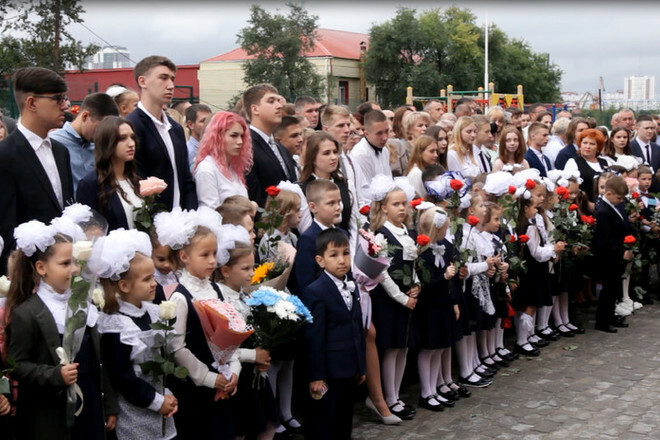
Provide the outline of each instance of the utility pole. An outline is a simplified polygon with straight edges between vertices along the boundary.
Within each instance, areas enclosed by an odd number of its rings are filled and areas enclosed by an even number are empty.
[[[61,16],[61,0],[53,0],[54,6],[54,34],[53,57],[53,71],[60,72],[59,55],[60,36]]]

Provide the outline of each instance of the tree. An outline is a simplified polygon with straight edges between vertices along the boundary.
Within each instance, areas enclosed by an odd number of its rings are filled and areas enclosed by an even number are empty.
[[[440,89],[452,84],[455,90],[474,90],[482,84],[484,72],[484,29],[476,25],[476,17],[467,9],[452,7],[445,10],[435,9],[417,14],[416,10],[408,8],[399,8],[395,17],[371,28],[369,47],[365,63],[365,73],[368,82],[375,85],[379,102],[387,106],[401,105],[405,99],[407,86],[412,86],[416,96],[438,96]],[[559,86],[561,71],[549,61],[549,55],[534,53],[526,42],[511,39],[495,25],[489,29],[490,76],[497,90],[514,93],[518,84],[525,85],[525,101],[552,101],[559,98]]]
[[[300,4],[286,3],[289,10],[288,16],[277,14],[270,15],[258,5],[252,5],[249,25],[241,30],[237,36],[241,46],[252,58],[246,61],[243,67],[245,72],[244,82],[249,86],[266,82],[275,86],[288,101],[293,101],[297,96],[308,95],[319,97],[323,89],[323,78],[317,74],[313,64],[303,55],[312,51],[315,46],[318,16],[310,15]]]
[[[37,66],[46,67],[61,73],[70,64],[82,70],[85,59],[97,52],[100,47],[92,44],[84,45],[73,37],[66,29],[70,24],[83,22],[81,17],[84,11],[78,0],[0,0],[0,18],[2,18],[2,31],[3,37],[0,41],[0,54],[2,60],[9,59],[14,61],[12,65],[3,65],[3,69],[12,70],[27,66]],[[14,35],[8,36],[9,31],[21,36]]]

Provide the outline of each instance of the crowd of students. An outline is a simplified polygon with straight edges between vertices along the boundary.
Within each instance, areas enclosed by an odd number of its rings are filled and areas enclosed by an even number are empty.
[[[270,438],[350,439],[354,403],[364,382],[366,404],[385,425],[413,420],[418,408],[439,413],[471,395],[470,388],[489,387],[498,370],[522,356],[536,356],[551,342],[586,332],[575,318],[575,308],[597,304],[595,330],[611,333],[628,326],[625,317],[651,300],[647,291],[660,237],[656,210],[660,148],[654,141],[658,127],[654,117],[621,110],[609,129],[564,110],[554,116],[542,106],[480,109],[474,100],[464,99],[448,114],[439,100],[425,101],[423,109],[408,105],[389,111],[369,101],[354,112],[304,96],[289,105],[271,84],[251,86],[233,110],[213,113],[209,107],[194,103],[178,115],[186,130],[170,116],[176,66],[166,58],[152,55],[135,66],[137,93],[122,85],[86,98],[74,120],[62,126],[69,106],[64,79],[44,68],[26,68],[14,74],[14,87],[21,118],[0,145],[0,230],[4,243],[1,262],[10,282],[2,310],[2,360],[14,387],[0,398],[1,431],[20,439],[102,439],[193,439]],[[232,305],[246,319],[250,316],[249,295],[256,264],[276,258],[275,242],[297,249],[286,287],[310,309],[313,319],[285,349],[269,352],[249,338],[224,366],[208,345],[194,302],[217,298]],[[98,278],[104,299],[98,310],[90,306],[81,348],[75,359],[63,361],[57,352],[65,332],[71,280],[77,269],[73,253],[77,236],[68,221],[74,201],[98,211],[108,223],[109,235],[96,239],[87,268]],[[171,344],[176,366],[187,368],[187,378],[167,377],[165,389],[139,365],[154,359],[151,348],[163,337],[149,326],[159,319],[157,304],[167,299],[175,305],[175,338]],[[401,400],[403,376],[413,353],[421,390],[416,403]],[[67,411],[67,388],[76,384],[85,402],[73,418]],[[167,183],[155,197],[141,194],[139,180],[153,176]],[[268,387],[252,387],[257,371],[267,371]],[[515,330],[516,346],[506,348],[503,335],[509,327]],[[255,226],[255,221],[278,219],[269,232]],[[162,211],[147,221],[135,212]]]

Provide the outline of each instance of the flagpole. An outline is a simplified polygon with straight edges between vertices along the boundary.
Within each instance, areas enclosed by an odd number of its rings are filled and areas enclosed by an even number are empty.
[[[486,12],[485,25],[485,44],[484,51],[485,55],[484,68],[484,91],[489,91],[489,56],[488,52],[489,42],[489,25],[488,12]],[[490,94],[486,94],[487,97],[490,98]]]

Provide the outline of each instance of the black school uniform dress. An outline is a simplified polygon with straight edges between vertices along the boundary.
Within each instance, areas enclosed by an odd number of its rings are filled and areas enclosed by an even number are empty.
[[[255,436],[264,431],[269,423],[274,426],[278,424],[278,408],[267,376],[266,375],[259,389],[253,388],[253,382],[256,374],[254,361],[255,353],[254,339],[252,335],[242,343],[238,351],[238,357],[242,364],[241,372],[239,376],[238,389],[237,393],[233,399],[233,410],[235,431],[238,436]],[[220,288],[225,301],[231,304],[246,320],[250,315],[250,308],[243,301],[247,296],[241,292],[238,292],[221,283]]]
[[[532,219],[525,232],[530,239],[523,247],[523,259],[527,264],[527,271],[520,274],[520,280],[518,288],[515,292],[513,304],[516,309],[521,310],[528,306],[539,307],[546,305],[547,299],[550,294],[549,267],[548,261],[555,256],[554,247],[550,244],[545,243],[534,219]]]
[[[508,309],[507,304],[508,300],[507,296],[506,283],[499,280],[497,275],[491,279],[490,285],[491,299],[495,308],[495,317],[502,319],[508,317]],[[500,255],[503,262],[508,262],[508,258],[507,249],[500,236],[502,232],[501,228],[497,233],[487,233],[491,241],[495,255]]]
[[[192,303],[193,299],[223,299],[220,289],[216,284],[206,279],[202,280],[191,275],[184,269],[180,277],[180,282],[170,299],[177,304],[177,321],[175,325],[177,333],[185,334],[185,347],[176,347],[175,358],[178,364],[187,367],[191,375],[195,374],[198,385],[189,376],[183,381],[172,376],[168,377],[167,384],[177,398],[179,409],[174,416],[178,440],[213,439],[235,439],[231,399],[220,399],[215,401],[216,390],[213,386],[215,376],[209,373],[219,372],[213,365],[215,360],[209,348],[201,323]],[[180,321],[182,320],[181,303],[187,304],[187,315],[185,315],[185,328],[180,331]],[[240,369],[235,366],[238,362],[237,358],[230,363],[233,372],[240,373]]]
[[[373,322],[377,330],[376,343],[379,348],[384,349],[406,348],[416,346],[418,339],[418,332],[415,314],[409,309],[392,298],[387,292],[381,283],[371,291]],[[415,243],[416,235],[414,231],[409,231],[404,228],[398,228],[387,221],[377,232],[385,237],[388,243],[398,247],[391,256],[391,264],[387,271],[394,282],[401,292],[407,292],[411,287],[403,284],[402,280],[393,275],[396,270],[403,270],[406,266],[408,271],[412,273],[414,259],[416,258],[417,251]]]
[[[554,262],[548,260],[548,275],[547,280],[548,288],[542,290],[543,296],[541,299],[543,306],[553,306],[553,296],[555,295],[557,290],[553,288],[554,268]],[[537,225],[541,238],[541,243],[553,245],[549,237],[550,233],[554,227],[550,221],[547,227],[544,218],[541,214],[537,213],[535,219],[535,224]]]
[[[66,413],[66,394],[67,386],[63,384],[56,348],[61,346],[65,320],[66,301],[70,295],[57,293],[49,286],[41,281],[36,293],[13,311],[8,331],[8,357],[17,363],[11,376],[19,382],[15,424],[15,434],[18,439],[50,439],[61,440],[82,439],[105,440],[103,393],[107,399],[115,395],[103,385],[99,337],[96,326],[97,311],[91,306],[81,346],[73,362],[79,362],[77,383],[83,392],[84,404],[81,414],[75,417],[73,428],[67,428]],[[108,414],[117,414],[116,402],[106,402],[105,407]]]
[[[101,313],[99,319],[99,331],[101,335],[101,345],[108,368],[111,383],[118,392],[118,400],[120,411],[117,419],[116,432],[118,440],[134,440],[171,439],[177,437],[173,418],[165,418],[158,412],[164,401],[161,379],[155,380],[151,374],[143,374],[140,367],[141,363],[153,360],[158,353],[152,348],[157,335],[163,335],[162,331],[150,329],[150,324],[159,321],[159,310],[157,305],[146,302],[139,308],[129,303],[118,300],[120,306],[117,313],[109,314]],[[162,434],[162,423],[164,419],[166,424],[165,435]],[[168,389],[164,394],[170,394]]]
[[[430,273],[430,281],[423,286],[415,312],[419,327],[420,341],[420,348],[431,350],[450,347],[463,336],[461,326],[455,315],[454,307],[457,303],[456,288],[456,276],[450,280],[446,280],[444,275],[447,267],[452,263],[453,245],[444,238],[428,247],[420,256]]]

